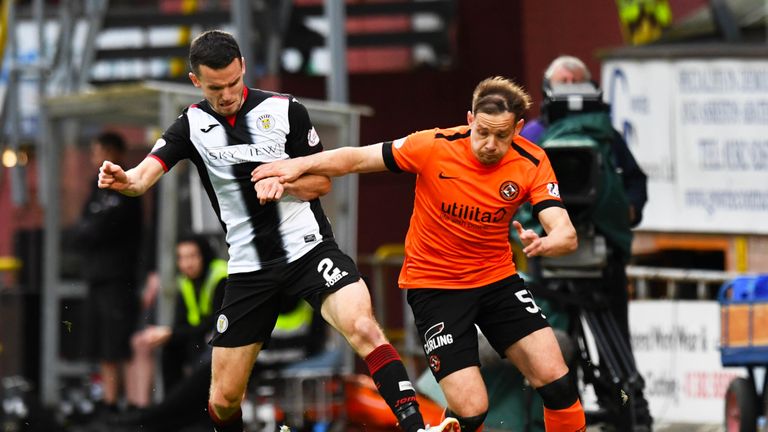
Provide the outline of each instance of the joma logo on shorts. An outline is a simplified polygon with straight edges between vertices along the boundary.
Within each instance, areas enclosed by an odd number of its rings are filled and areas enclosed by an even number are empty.
[[[343,271],[334,275],[331,279],[326,280],[326,286],[329,287],[333,285],[345,276],[349,274],[345,271]]]
[[[443,346],[448,345],[453,343],[453,338],[452,334],[441,334],[445,327],[444,322],[441,322],[430,327],[425,334],[426,343],[424,345],[424,350],[426,354],[429,354],[436,349]]]

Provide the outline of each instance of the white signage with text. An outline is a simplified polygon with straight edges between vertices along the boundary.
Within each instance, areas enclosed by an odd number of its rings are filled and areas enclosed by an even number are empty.
[[[602,76],[606,100],[611,103],[614,126],[624,135],[637,161],[649,177],[648,198],[641,229],[667,231],[768,234],[768,60],[610,60],[603,65]]]
[[[733,378],[747,375],[745,368],[722,368],[719,349],[720,327],[720,305],[714,301],[681,301],[649,300],[630,302],[629,314],[632,343],[637,365],[646,382],[645,395],[649,402],[652,415],[657,423],[724,424],[724,396],[728,386]]]

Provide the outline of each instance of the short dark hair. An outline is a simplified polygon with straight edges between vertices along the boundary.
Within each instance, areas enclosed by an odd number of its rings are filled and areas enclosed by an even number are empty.
[[[206,235],[195,233],[185,234],[180,236],[177,242],[177,246],[184,243],[191,243],[196,245],[200,253],[203,263],[203,276],[206,275],[211,262],[217,257],[211,244]]]
[[[194,74],[199,74],[199,66],[203,65],[216,70],[225,68],[234,60],[242,57],[238,44],[231,34],[220,30],[210,30],[201,34],[194,39],[190,45],[189,58],[190,66]]]
[[[531,106],[531,99],[527,92],[521,87],[512,81],[504,77],[496,76],[484,80],[479,83],[473,92],[472,105],[472,113],[499,114],[505,112],[510,112],[514,114],[516,120],[521,119],[526,110]]]
[[[96,137],[94,141],[100,145],[106,150],[118,154],[124,154],[126,150],[126,144],[124,139],[122,135],[118,133],[111,131],[107,131],[100,134]]]

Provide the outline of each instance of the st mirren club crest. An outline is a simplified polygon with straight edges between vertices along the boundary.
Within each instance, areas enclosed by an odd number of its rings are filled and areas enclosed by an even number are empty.
[[[429,365],[433,372],[437,372],[439,371],[441,367],[441,363],[440,358],[436,355],[430,355],[429,358]]]
[[[267,132],[271,130],[274,126],[274,120],[271,114],[266,113],[258,117],[256,125],[259,130],[263,132]]]
[[[219,333],[223,333],[227,330],[228,326],[228,319],[224,314],[220,314],[217,320],[217,324],[216,326],[217,330]]]
[[[504,181],[500,187],[499,191],[500,195],[504,200],[509,201],[513,201],[518,197],[520,189],[516,183],[512,181]]]

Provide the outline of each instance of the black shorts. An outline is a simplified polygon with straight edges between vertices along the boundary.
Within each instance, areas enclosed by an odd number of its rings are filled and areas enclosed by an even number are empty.
[[[549,325],[520,277],[516,274],[483,287],[468,289],[435,289],[421,288],[408,290],[407,299],[412,309],[427,363],[438,381],[451,373],[470,366],[480,366],[478,347],[477,325],[500,356],[505,357],[504,351],[517,341],[530,334]]]
[[[231,274],[228,278],[222,307],[217,313],[216,329],[210,343],[214,346],[231,347],[245,346],[255,342],[268,342],[269,338],[281,309],[283,295],[303,298],[315,309],[319,309],[325,296],[359,280],[360,274],[353,260],[339,249],[335,242],[328,241],[320,244],[305,255],[294,262],[252,272]]]
[[[106,282],[93,282],[89,284],[88,296],[85,302],[85,327],[89,333],[88,341],[85,345],[85,355],[89,360],[115,362],[130,359],[132,355],[130,339],[136,328],[136,323],[140,308],[138,292],[134,289],[135,283],[122,281],[108,281]]]

